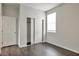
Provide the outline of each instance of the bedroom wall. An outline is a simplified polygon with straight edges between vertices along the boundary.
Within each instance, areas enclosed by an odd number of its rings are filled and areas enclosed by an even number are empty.
[[[46,42],[56,45],[69,50],[73,51],[77,53],[79,53],[79,5],[77,2],[76,4],[74,3],[70,4],[64,4],[55,8],[50,10],[45,13],[48,14],[49,14],[53,12],[56,12],[56,33],[48,33],[47,31],[47,37]]]

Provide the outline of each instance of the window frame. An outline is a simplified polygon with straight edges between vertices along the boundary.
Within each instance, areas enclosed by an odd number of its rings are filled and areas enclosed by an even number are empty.
[[[48,15],[55,13],[55,18],[56,16],[56,12],[51,12],[53,13],[47,14],[46,18],[47,16],[47,32],[56,33],[56,19],[55,22],[55,30],[48,30]]]

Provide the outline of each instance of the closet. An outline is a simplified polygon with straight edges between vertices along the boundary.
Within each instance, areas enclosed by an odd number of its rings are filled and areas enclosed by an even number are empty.
[[[26,35],[27,39],[27,46],[38,43],[43,42],[44,42],[44,19],[38,20],[34,18],[28,17],[26,19],[26,25],[27,33],[26,31],[27,37]]]
[[[35,18],[27,17],[26,19],[27,31],[27,46],[31,45],[35,43]]]
[[[18,27],[17,29],[18,21],[18,10],[19,12],[18,4],[12,4],[8,3],[10,4],[7,3],[6,4],[2,4],[2,47],[13,45],[17,45],[18,44],[17,41],[18,41],[17,38],[17,31]]]

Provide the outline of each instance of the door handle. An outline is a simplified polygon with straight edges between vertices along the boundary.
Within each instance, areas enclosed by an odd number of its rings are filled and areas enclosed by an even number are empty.
[[[15,31],[14,33],[16,33]]]

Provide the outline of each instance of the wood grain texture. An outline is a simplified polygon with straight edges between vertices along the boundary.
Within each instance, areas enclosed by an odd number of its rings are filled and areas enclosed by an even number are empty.
[[[37,44],[30,46],[22,48],[20,48],[16,45],[2,48],[2,54],[0,55],[5,56],[79,56],[79,54],[77,54],[75,53],[64,49],[50,44],[48,43],[40,43],[38,44]]]

